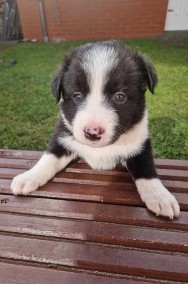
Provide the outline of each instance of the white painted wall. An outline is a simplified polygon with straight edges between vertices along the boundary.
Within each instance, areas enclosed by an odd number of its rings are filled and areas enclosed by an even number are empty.
[[[169,0],[167,11],[166,21],[165,26],[165,31],[173,31],[184,30],[188,30],[188,0]]]

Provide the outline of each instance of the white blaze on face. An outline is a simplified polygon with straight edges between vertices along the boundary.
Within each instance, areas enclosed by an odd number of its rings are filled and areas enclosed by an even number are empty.
[[[116,66],[118,61],[116,53],[114,49],[110,47],[103,46],[97,46],[87,51],[84,55],[82,64],[84,69],[86,73],[89,84],[90,92],[87,96],[86,100],[84,104],[77,113],[73,122],[73,133],[75,138],[81,143],[99,147],[107,145],[110,141],[114,133],[114,129],[118,122],[118,117],[114,109],[108,105],[105,101],[104,88],[107,78],[108,73],[112,67]],[[84,129],[89,127],[94,124],[99,126],[105,132],[101,135],[101,139],[96,141],[91,141],[87,139],[84,134]]]

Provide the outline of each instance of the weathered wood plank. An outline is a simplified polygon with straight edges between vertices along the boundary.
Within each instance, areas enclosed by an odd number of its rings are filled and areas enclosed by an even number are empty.
[[[177,180],[184,181],[182,180],[188,181],[188,171],[183,170],[179,170],[165,169],[157,169],[157,172],[160,178],[164,179]]]
[[[65,171],[65,172],[72,173],[89,174],[96,175],[106,175],[104,176],[114,175],[119,177],[123,177],[127,176],[127,170],[120,167],[114,170],[104,171],[99,171],[91,169],[86,163],[77,163],[75,162],[69,166]],[[30,169],[36,162],[36,161],[29,159],[31,160],[25,159],[14,159],[0,158],[0,167],[2,168],[23,169]],[[164,169],[159,168],[160,169],[157,169],[158,173],[162,178],[166,178],[171,177],[176,178],[176,179],[182,176],[186,180],[188,176],[188,171],[184,170],[176,169],[170,169],[162,168]]]
[[[66,171],[62,171],[55,176],[54,181],[59,182],[79,183],[84,184],[91,184],[108,186],[109,185],[114,184],[114,186],[123,186],[128,183],[133,184],[133,182],[130,176],[126,171],[123,175],[124,176],[112,175],[111,176],[104,174],[93,174],[91,169],[91,173],[84,173],[84,174],[80,172],[69,172],[69,168],[68,167]],[[3,179],[3,178],[10,179],[19,174],[24,172],[26,171],[22,169],[6,168],[0,168],[0,178]],[[185,171],[174,171],[176,172],[176,176],[172,177],[170,182],[165,180],[165,182],[169,182],[169,184],[172,184],[172,179],[173,179],[177,178],[176,182],[180,179],[182,179],[178,182],[180,187],[183,180],[182,186],[186,180],[187,178],[185,173],[184,177],[183,175]],[[164,178],[168,178],[166,174],[164,172]],[[182,178],[179,177],[181,177],[180,172],[182,173]],[[187,182],[184,187],[185,189],[187,184]]]
[[[129,182],[131,183],[132,181],[131,177],[127,171],[122,172],[110,171],[98,171],[90,169],[76,169],[73,167],[69,167],[65,170],[60,172],[56,175],[56,179],[59,179],[59,181],[67,179],[73,182],[78,179],[88,181],[88,180],[92,182],[94,180],[100,185],[108,185],[113,182],[114,183],[121,184]],[[179,181],[188,181],[188,171],[176,170],[172,170],[158,169],[158,173],[160,178],[162,179],[169,180],[174,181],[172,180]],[[25,172],[25,169],[15,168],[8,168],[4,167],[6,168],[0,168],[0,178],[12,178],[17,175],[21,173]]]
[[[158,217],[144,208],[137,207],[95,203],[76,201],[59,200],[42,198],[27,197],[21,196],[18,197],[10,195],[1,195],[0,212],[9,212],[16,213],[37,215],[42,216],[48,216],[62,218],[69,218],[87,220],[116,223],[123,224],[128,224],[151,227],[162,228],[168,228],[180,230],[188,230],[188,212],[182,212],[178,219],[169,220],[168,218]]]
[[[0,167],[13,168],[29,169],[39,160],[28,159],[24,159],[6,158],[2,158],[0,155]],[[171,160],[155,160],[156,167],[159,169],[163,169],[182,170],[188,170],[188,162],[184,160],[185,161],[177,161],[180,163],[176,164],[178,163],[173,164]],[[80,172],[85,173],[89,173],[91,172],[91,168],[87,163],[78,161],[75,161],[70,164],[67,169],[70,172],[79,172],[79,170],[83,170]],[[114,175],[123,176],[126,170],[119,166],[117,166],[115,170],[101,171],[103,170],[98,171],[92,170],[95,174],[99,174]],[[171,165],[169,165],[167,161],[169,161]],[[90,170],[89,172],[87,171]]]
[[[123,176],[109,175],[109,173],[106,175],[98,174],[98,170],[96,175],[93,170],[89,170],[91,171],[87,173],[77,172],[68,172],[68,168],[67,171],[62,171],[56,175],[56,179],[59,181],[63,180],[62,179],[71,181],[72,182],[79,179],[80,180],[92,182],[94,180],[96,181],[98,185],[110,185],[108,184],[112,182],[116,182],[122,184],[124,184],[122,183],[128,181],[132,182],[132,180],[128,172],[125,172]],[[6,168],[0,168],[0,178],[12,178],[17,175],[22,173],[26,171],[24,169]]]
[[[121,278],[117,276],[109,274],[105,276],[101,276],[99,273],[95,275],[90,272],[85,272],[78,270],[74,271],[68,270],[58,270],[46,267],[45,268],[39,267],[34,267],[17,263],[19,264],[8,263],[4,263],[0,262],[0,271],[1,279],[3,279],[3,284],[53,284],[51,283],[60,284],[75,284],[73,283],[82,284],[98,284],[96,283],[103,284],[134,284],[161,283],[166,284],[170,282],[165,282],[157,280],[142,280],[141,278],[137,279],[133,277],[130,278],[121,276]]]
[[[120,173],[115,174],[111,175],[110,173],[106,171],[103,175],[99,174],[99,171],[95,171],[91,169],[86,171],[86,169],[83,173],[82,170],[69,172],[62,171],[55,176],[58,178],[67,178],[73,180],[77,178],[85,180],[90,180],[92,181],[94,179],[100,182],[101,181],[105,181],[109,183],[111,182],[122,183],[126,181],[132,181],[131,177],[128,172]],[[188,171],[164,169],[158,169],[157,172],[162,179],[178,180],[183,181],[188,181]],[[0,172],[1,174],[1,169]]]
[[[67,220],[63,219],[59,220],[55,219],[38,217],[7,214],[0,214],[0,231],[10,233],[29,234],[27,235],[51,237],[92,242],[107,244],[120,245],[128,247],[135,247],[144,249],[150,249],[188,253],[187,232],[176,232],[168,230],[156,230],[156,229],[123,225],[110,223],[89,222],[78,220]]]
[[[4,235],[0,237],[0,257],[10,259],[25,261],[31,261],[48,264],[54,264],[82,269],[97,270],[104,272],[117,273],[138,276],[143,276],[161,279],[180,281],[188,281],[187,264],[187,258],[185,255],[177,254],[160,253],[148,251],[143,251],[132,249],[121,248],[83,243],[73,243],[62,241],[50,241],[46,240],[22,238],[13,236]]]
[[[28,159],[36,161],[37,160],[42,156],[43,152],[39,151],[35,151],[19,150],[12,150],[0,149],[0,156],[1,158],[14,159]],[[165,159],[155,159],[155,164],[157,168],[176,169],[188,170],[188,162],[187,160],[183,160]],[[83,163],[83,159],[79,162]]]
[[[1,158],[0,156],[0,167],[5,168],[11,168],[30,169],[37,161],[38,160],[26,159],[21,159],[5,158]]]
[[[0,157],[4,158],[8,158],[23,159],[21,158],[26,159],[30,159],[34,160],[38,159],[42,156],[43,152],[39,151],[35,151],[21,150],[12,150],[0,149]]]
[[[136,206],[145,207],[145,205],[142,201],[135,187],[134,191],[129,187],[121,189],[119,188],[110,188],[102,186],[98,187],[96,184],[90,185],[80,184],[52,183],[48,183],[36,191],[30,194],[29,196],[52,198],[60,199],[77,200],[82,200],[92,202],[96,202],[110,204],[118,204],[132,206]],[[176,193],[172,193],[177,199],[179,203],[182,210],[188,210],[188,199],[187,194],[183,193]],[[12,194],[9,189],[5,190],[3,186],[0,186],[0,192],[5,193]]]
[[[136,195],[138,195],[134,182],[130,183],[125,183],[122,187],[114,185],[110,188],[105,186],[100,186],[90,185],[71,183],[62,183],[48,182],[47,184],[41,187],[36,191],[30,194],[33,196],[37,196],[58,198],[79,200],[83,200],[100,201],[108,203],[125,204],[126,196],[127,191],[131,192],[135,192]],[[173,193],[175,192],[180,193],[184,193],[188,194],[188,182],[174,181],[163,181],[163,184]],[[10,187],[12,179],[0,179],[0,193],[11,194]]]
[[[182,160],[166,159],[155,159],[155,165],[159,168],[173,169],[177,169],[188,170],[188,160]]]

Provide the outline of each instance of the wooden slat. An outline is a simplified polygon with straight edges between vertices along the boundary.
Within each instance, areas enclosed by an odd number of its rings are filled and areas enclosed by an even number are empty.
[[[16,169],[4,168],[0,168],[0,178],[12,178],[21,173],[25,172],[25,170],[21,169]]]
[[[188,281],[187,264],[187,259],[186,255],[176,254],[156,253],[148,251],[143,251],[114,247],[83,243],[73,243],[62,241],[53,241],[15,237],[6,235],[7,236],[0,236],[0,257],[8,259],[11,259],[23,261],[32,261],[41,263],[56,264],[60,266],[68,266],[81,269],[85,269],[96,270],[105,272],[118,273],[137,276],[143,276],[161,279],[166,278],[167,280],[182,281]]]
[[[109,188],[105,186],[96,186],[95,184],[91,185],[87,184],[80,184],[72,183],[74,184],[59,183],[49,182],[40,188],[36,191],[30,194],[30,196],[41,197],[54,198],[58,199],[79,200],[104,203],[111,204],[120,204],[132,206],[136,206],[145,207],[145,205],[142,201],[134,185],[134,189],[127,185],[123,189],[114,187],[113,188]],[[187,194],[183,193],[176,193],[172,193],[177,199],[179,203],[182,210],[188,210],[188,201]],[[8,182],[4,178],[4,182],[0,187],[0,192],[6,194],[12,194],[9,188],[11,182],[9,179]]]
[[[155,164],[157,168],[175,169],[188,170],[188,161],[186,160],[182,160],[166,159],[155,159]]]
[[[60,200],[40,198],[28,197],[24,197],[22,196],[18,197],[10,195],[1,195],[0,212],[9,212],[16,213],[37,215],[42,216],[48,216],[62,218],[72,218],[77,219],[97,221],[117,223],[122,224],[130,224],[142,226],[150,226],[158,228],[168,228],[180,230],[188,230],[188,212],[182,212],[178,219],[169,220],[168,218],[157,217],[144,208],[127,206],[123,206],[107,204],[91,203],[87,202],[75,201]]]
[[[99,171],[95,171],[91,169],[86,171],[86,169],[82,174],[82,170],[69,172],[62,171],[56,175],[56,177],[61,178],[67,177],[69,179],[74,179],[74,175],[76,179],[76,177],[79,173],[79,178],[82,179],[87,179],[92,180],[92,179],[95,174],[95,180],[100,181],[102,180],[110,182],[122,183],[126,181],[132,181],[131,177],[128,172],[125,171],[122,175],[122,173],[112,174],[109,177],[109,171],[106,175],[106,172],[101,172],[103,173],[99,174]],[[185,181],[188,181],[188,171],[178,170],[174,170],[158,169],[157,172],[158,173],[160,178],[165,179]],[[102,174],[102,179],[101,177]]]
[[[116,188],[119,186],[120,187],[124,187],[126,183],[127,185],[127,180],[133,183],[128,173],[125,173],[125,177],[111,176],[107,176],[99,175],[93,176],[92,174],[88,174],[60,172],[54,177],[53,181],[61,183],[73,183],[82,185],[86,185],[99,186],[99,185],[108,186]],[[119,203],[124,203],[128,205],[139,205],[143,206],[143,204],[139,197],[137,193],[135,192],[124,191],[122,201]],[[24,172],[24,170],[20,169],[19,169],[0,168],[0,178],[11,178],[20,173]],[[181,206],[182,211],[183,210],[187,210],[188,208],[188,200],[187,196],[182,193],[176,193],[174,194]],[[106,200],[104,201],[105,196],[103,194],[102,200],[105,202],[111,202],[109,203],[116,202],[117,204],[117,199],[109,201],[109,196],[107,193],[106,197],[107,196],[108,201]],[[118,200],[122,199],[118,196]]]
[[[10,150],[0,149],[0,157],[2,158],[22,159],[26,159],[35,160],[35,161],[39,159],[43,153],[44,152],[36,151],[17,150]],[[157,167],[157,168],[176,169],[188,170],[188,161],[186,160],[182,160],[164,159],[155,159],[155,163]]]
[[[135,196],[137,200],[139,199],[138,194],[136,191],[136,188],[134,184],[130,185],[125,185],[123,189],[118,188],[114,189],[110,189],[105,186],[100,186],[80,184],[72,183],[71,184],[65,183],[61,183],[49,182],[41,187],[36,191],[31,193],[30,196],[48,197],[62,199],[82,200],[89,201],[112,203],[124,203],[127,199],[127,195],[125,191],[126,186],[130,193],[135,192]],[[12,194],[10,187],[12,180],[4,179],[0,179],[0,193]]]
[[[117,187],[115,184],[112,189],[105,186],[100,186],[79,184],[73,183],[69,184],[65,183],[61,183],[48,182],[47,184],[41,187],[36,191],[30,194],[33,196],[39,196],[48,197],[69,199],[80,200],[87,200],[103,202],[109,203],[124,204],[126,200],[126,196],[127,192],[135,192],[138,199],[138,194],[134,182],[130,183],[126,183],[121,187]],[[188,193],[188,182],[174,181],[163,181],[163,183],[173,194],[174,192],[181,193]],[[8,179],[0,179],[0,193],[11,194],[10,187],[12,180]],[[188,200],[186,196],[185,201]]]
[[[176,180],[185,181],[183,180],[188,181],[188,171],[183,170],[179,170],[163,169],[158,169],[157,172],[160,178],[165,179]]]
[[[56,180],[60,182],[63,180],[63,181],[76,182],[76,184],[78,180],[83,181],[84,184],[89,183],[93,181],[95,181],[97,185],[108,185],[113,182],[116,183],[123,185],[126,182],[132,182],[132,180],[128,172],[125,172],[123,176],[113,175],[109,176],[109,172],[106,176],[106,174],[96,174],[93,170],[89,170],[91,171],[87,173],[78,172],[74,172],[62,171],[56,175]],[[12,178],[17,175],[22,173],[26,171],[22,169],[8,168],[0,168],[0,178]]]
[[[82,174],[82,172],[69,172],[68,167],[66,171],[62,171],[56,175],[55,179],[54,180],[58,182],[63,182],[87,184],[103,185],[107,186],[112,184],[113,182],[116,187],[119,186],[123,186],[128,183],[133,183],[131,177],[126,171],[123,176],[118,175],[114,175],[110,176],[105,174],[106,173],[98,175],[100,174],[95,175],[95,173],[91,171],[91,173],[86,173]],[[168,173],[160,174],[163,179],[167,178],[167,180],[170,176],[171,180],[170,183],[172,183],[172,180],[177,179],[174,181],[186,181],[188,172],[184,171],[176,171],[172,170],[168,170]],[[24,172],[26,171],[22,169],[0,168],[0,178],[3,179],[3,178],[10,179],[19,174]],[[172,174],[172,176],[169,175]],[[159,170],[162,171],[164,170]]]
[[[166,230],[158,230],[150,228],[143,228],[132,226],[108,223],[93,222],[89,222],[78,220],[64,220],[66,219],[57,220],[31,216],[26,216],[7,214],[0,214],[0,231],[11,233],[15,233],[58,238],[77,240],[107,244],[120,245],[128,247],[135,247],[139,248],[163,250],[170,251],[188,253],[187,232],[177,232]]]
[[[95,179],[95,181],[98,181],[99,185],[103,182],[107,185],[111,182],[118,183],[131,182],[132,180],[128,172],[126,171],[120,172],[122,171],[98,171],[90,169],[78,169],[72,166],[73,167],[68,167],[66,170],[62,171],[55,176],[58,178],[66,178],[70,180],[80,179],[85,180],[91,180]],[[162,179],[169,180],[184,181],[188,181],[188,171],[179,170],[175,170],[157,169],[160,178]],[[5,168],[0,168],[0,178],[12,178],[16,175],[25,172],[25,170],[24,169],[16,168],[9,168],[3,167]]]
[[[25,159],[5,158],[1,158],[0,156],[0,167],[13,168],[29,169],[39,160],[37,159]],[[155,160],[156,167],[159,169],[163,169],[184,170],[188,170],[188,161],[176,161],[176,164],[171,162],[175,160]],[[88,164],[84,162],[74,161],[68,166],[69,171],[75,172],[80,170],[82,169],[81,173],[82,172],[86,172],[87,174],[89,169],[91,173],[91,168]],[[97,174],[105,173],[109,175],[114,174],[118,175],[123,176],[126,169],[122,169],[119,165],[115,170],[101,171],[103,170],[98,171],[94,171],[96,175]],[[167,163],[169,162],[170,164]]]
[[[171,191],[176,192],[188,193],[188,182],[184,181],[176,181],[166,180],[162,180],[163,183],[165,187],[166,187],[171,190]]]
[[[12,150],[0,149],[0,157],[4,158],[8,158],[23,159],[30,159],[35,160],[39,159],[42,155],[43,152],[37,151],[18,150]]]
[[[133,284],[162,283],[157,280],[142,280],[141,278],[137,279],[133,277],[130,278],[121,276],[121,280],[117,275],[116,277],[110,274],[105,276],[97,275],[93,275],[89,272],[65,270],[60,270],[50,269],[50,267],[44,267],[46,268],[27,266],[22,264],[4,263],[0,262],[0,271],[1,279],[3,279],[3,284],[53,284],[51,283],[58,284],[75,284],[73,283],[82,284],[98,284],[96,283],[103,284]],[[168,282],[164,281],[163,284],[165,284]]]
[[[5,168],[15,168],[26,169],[30,169],[37,161],[38,160],[24,159],[18,159],[4,158],[0,158],[0,167]]]

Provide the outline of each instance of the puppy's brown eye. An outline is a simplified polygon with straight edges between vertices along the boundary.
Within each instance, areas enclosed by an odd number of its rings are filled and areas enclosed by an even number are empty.
[[[80,103],[83,99],[83,96],[81,92],[75,92],[73,95],[73,99],[76,103]]]
[[[120,103],[124,102],[127,98],[126,94],[122,92],[119,92],[115,93],[115,97],[114,95],[115,101]]]

